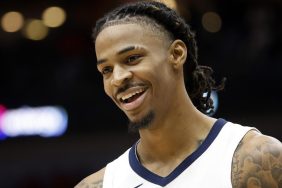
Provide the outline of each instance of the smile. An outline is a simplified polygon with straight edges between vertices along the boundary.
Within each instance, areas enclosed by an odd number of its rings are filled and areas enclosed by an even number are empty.
[[[133,101],[138,98],[138,97],[144,93],[145,89],[146,88],[141,88],[143,89],[140,89],[134,92],[128,94],[120,98],[120,101],[123,103],[129,103]]]
[[[140,106],[143,102],[145,98],[147,92],[147,88],[140,88],[136,89],[130,88],[127,92],[121,95],[119,95],[119,100],[123,109],[128,111],[133,110]]]

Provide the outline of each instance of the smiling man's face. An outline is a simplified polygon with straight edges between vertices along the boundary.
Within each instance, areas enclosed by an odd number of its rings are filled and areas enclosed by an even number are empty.
[[[140,127],[149,125],[154,119],[154,117],[165,115],[168,104],[174,99],[173,93],[174,89],[174,73],[169,59],[170,53],[169,54],[170,40],[153,32],[148,26],[144,27],[139,24],[130,23],[128,24],[120,24],[106,27],[100,32],[95,41],[95,45],[97,60],[97,65],[99,72],[103,75],[104,89],[106,93],[127,116],[134,126],[138,126],[139,123],[147,124]]]

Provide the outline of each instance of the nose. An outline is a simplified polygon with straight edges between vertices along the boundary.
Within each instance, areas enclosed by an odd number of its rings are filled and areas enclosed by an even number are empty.
[[[127,69],[126,68],[119,65],[116,65],[114,68],[113,72],[113,76],[111,81],[111,85],[115,86],[119,86],[123,84],[123,83],[131,78],[132,78],[132,72],[131,72]]]

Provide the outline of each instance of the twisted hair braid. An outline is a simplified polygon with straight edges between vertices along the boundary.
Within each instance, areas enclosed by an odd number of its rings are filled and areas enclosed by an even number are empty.
[[[186,44],[188,51],[187,59],[185,64],[184,71],[186,87],[188,91],[188,94],[192,101],[195,106],[202,112],[207,114],[212,112],[213,106],[213,102],[211,98],[211,91],[216,90],[220,90],[224,88],[224,81],[218,86],[216,86],[215,81],[212,77],[213,70],[210,67],[198,65],[198,50],[195,38],[195,34],[191,30],[189,25],[173,10],[169,8],[165,5],[161,3],[153,1],[140,1],[142,2],[129,3],[115,9],[107,14],[96,22],[96,25],[93,31],[93,38],[96,42],[97,35],[107,26],[121,23],[125,23],[129,22],[130,18],[135,18],[137,17],[147,23],[149,17],[149,22],[156,22],[154,23],[148,23],[154,26],[156,25],[160,26],[165,30],[167,30],[163,32],[168,32],[170,37],[172,37],[172,40],[180,39]]]

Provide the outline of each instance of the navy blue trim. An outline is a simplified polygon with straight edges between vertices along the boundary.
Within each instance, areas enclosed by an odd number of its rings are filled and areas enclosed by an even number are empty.
[[[186,169],[198,158],[203,154],[212,143],[215,139],[221,130],[223,126],[227,123],[224,119],[218,119],[215,123],[213,127],[211,129],[207,137],[199,147],[197,150],[196,150],[190,155],[179,165],[167,176],[166,177],[162,177],[150,171],[143,166],[142,165],[138,160],[137,156],[136,155],[136,145],[138,142],[133,145],[129,152],[129,162],[132,169],[140,176],[148,181],[161,186],[165,186],[171,182],[178,176]]]

